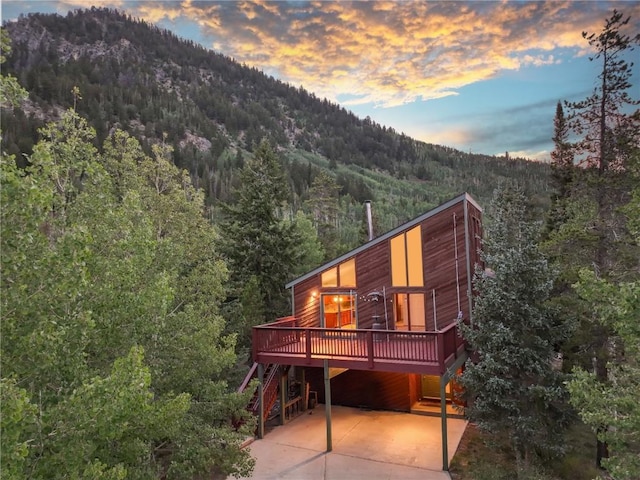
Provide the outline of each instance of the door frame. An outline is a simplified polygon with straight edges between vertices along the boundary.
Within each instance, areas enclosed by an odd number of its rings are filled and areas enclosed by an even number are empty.
[[[332,328],[341,329],[345,328],[342,325],[334,327],[326,327],[325,310],[325,306],[324,297],[347,296],[351,297],[353,302],[352,315],[354,328],[357,329],[358,327],[357,302],[357,295],[355,290],[343,291],[345,290],[338,290],[334,291],[329,291],[321,292],[319,296],[320,298],[320,324],[321,328]],[[340,305],[338,305],[338,313],[340,313]]]
[[[404,325],[407,331],[428,331],[427,328],[428,321],[426,307],[426,296],[424,291],[399,290],[392,292],[393,306],[394,304],[393,314],[394,329],[397,329],[398,321],[398,310],[399,306],[398,297],[402,295],[406,297],[407,306],[403,307],[407,309],[407,317],[406,322]],[[423,305],[422,307],[424,319],[422,330],[412,330],[411,313],[411,301],[409,297],[413,295],[422,295]]]

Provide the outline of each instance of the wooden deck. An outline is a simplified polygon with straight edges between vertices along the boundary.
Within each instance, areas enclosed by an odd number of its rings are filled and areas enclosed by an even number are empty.
[[[259,326],[253,328],[253,361],[265,364],[272,363],[291,365],[321,367],[325,360],[329,360],[329,366],[352,369],[442,375],[446,370],[464,351],[463,340],[458,336],[455,323],[438,332],[416,332],[384,330],[332,329],[321,328],[297,327],[297,320],[292,316],[273,323]]]

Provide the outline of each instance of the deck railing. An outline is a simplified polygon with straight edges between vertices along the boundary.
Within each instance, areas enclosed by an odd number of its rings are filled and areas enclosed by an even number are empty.
[[[273,323],[253,327],[253,357],[256,362],[274,362],[304,365],[318,365],[327,358],[336,366],[340,365],[365,366],[370,369],[387,367],[400,371],[403,363],[414,366],[422,364],[431,366],[441,373],[455,360],[464,349],[463,341],[458,334],[455,322],[438,332],[425,332],[386,330],[332,329],[312,327],[298,327],[296,317],[286,317]]]

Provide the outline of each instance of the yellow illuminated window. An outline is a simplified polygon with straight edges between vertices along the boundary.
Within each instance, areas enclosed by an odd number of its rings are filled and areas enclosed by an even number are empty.
[[[391,239],[390,244],[391,251],[392,283],[393,286],[424,286],[423,274],[422,247],[420,226],[418,226],[405,233]]]
[[[354,294],[332,294],[322,294],[322,310],[323,322],[322,324],[324,328],[356,328],[356,299]]]
[[[322,273],[321,279],[323,287],[338,287],[337,267],[326,271]]]
[[[425,330],[425,321],[426,317],[425,315],[424,294],[409,294],[409,302],[410,330],[423,331]]]
[[[392,281],[392,286],[407,286],[405,239],[404,234],[391,239],[390,243],[391,247]]]
[[[345,287],[356,287],[355,259],[352,259],[339,265],[339,280],[340,286]]]
[[[321,274],[321,282],[323,287],[335,287],[339,286],[344,287],[355,287],[356,285],[355,258],[342,263],[338,266],[326,271]]]
[[[407,256],[408,286],[423,286],[423,272],[422,249],[420,226],[414,228],[406,233]]]

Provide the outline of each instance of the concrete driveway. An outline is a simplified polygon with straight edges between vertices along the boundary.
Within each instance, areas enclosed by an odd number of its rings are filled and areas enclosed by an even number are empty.
[[[339,480],[365,479],[450,480],[449,473],[442,471],[441,426],[440,418],[404,413],[377,411],[370,411],[338,406],[332,406],[332,429],[333,451],[326,454],[326,429],[324,405],[319,405],[313,410],[305,413],[283,426],[278,426],[265,435],[264,439],[255,441],[248,447],[257,462],[252,479]],[[448,419],[448,448],[449,460],[453,457],[467,424],[466,420]]]

